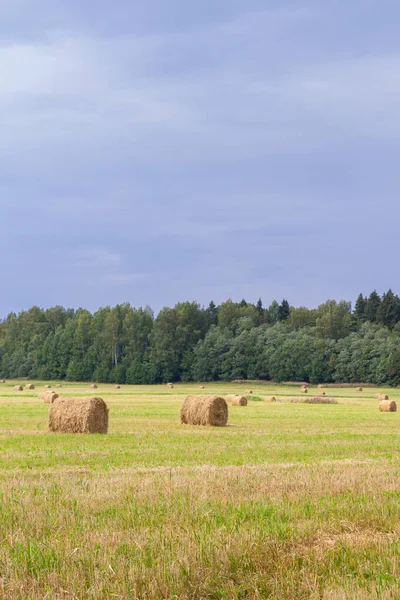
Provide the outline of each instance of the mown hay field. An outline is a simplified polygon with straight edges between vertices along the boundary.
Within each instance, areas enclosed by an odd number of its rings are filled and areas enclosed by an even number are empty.
[[[107,435],[48,434],[48,405],[37,397],[46,382],[35,382],[35,390],[14,391],[15,381],[0,385],[0,598],[15,599],[102,598],[141,599],[248,599],[271,598],[278,600],[400,598],[400,413],[379,413],[375,388],[325,389],[339,404],[305,404],[299,387],[251,384],[248,406],[229,406],[229,426],[220,428],[179,425],[180,404],[188,394],[242,395],[249,386],[236,384],[207,384],[201,393],[198,384],[166,386],[130,386],[98,385],[96,392],[109,406],[109,427]],[[63,384],[62,394],[68,397],[91,395],[89,384]],[[399,401],[400,390],[381,389],[394,400]],[[307,397],[317,396],[318,388],[310,386]],[[265,403],[262,398],[273,396],[278,401]],[[297,395],[303,402],[289,402]]]

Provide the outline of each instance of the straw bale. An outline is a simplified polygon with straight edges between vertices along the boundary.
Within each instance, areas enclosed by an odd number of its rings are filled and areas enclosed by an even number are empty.
[[[105,434],[108,430],[108,408],[103,399],[99,397],[70,398],[58,397],[52,404],[49,411],[49,430],[53,432],[72,433],[100,433]]]
[[[248,402],[247,398],[245,396],[235,395],[227,395],[226,398],[226,402],[232,405],[233,406],[247,406]]]
[[[227,425],[228,417],[228,407],[224,398],[216,396],[200,396],[190,395],[192,396],[187,396],[182,405],[180,413],[181,424],[221,426],[220,427]]]
[[[47,404],[52,404],[58,397],[59,399],[59,395],[53,391],[47,391],[39,393],[38,398]]]
[[[397,410],[397,406],[395,401],[393,399],[392,401],[388,400],[381,400],[379,403],[379,411],[382,412],[396,412]]]

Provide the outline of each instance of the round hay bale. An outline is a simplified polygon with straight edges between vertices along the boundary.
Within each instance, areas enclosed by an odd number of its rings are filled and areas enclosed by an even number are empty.
[[[227,395],[226,398],[226,402],[231,404],[233,406],[247,406],[248,402],[247,398],[245,396],[235,395]]]
[[[23,391],[23,387],[20,385],[15,385],[14,387],[14,391]]]
[[[91,384],[91,389],[97,389],[98,388],[97,384]]]
[[[51,389],[51,387],[52,386],[48,385],[43,386],[47,389]]]
[[[300,391],[302,392],[300,393],[308,393],[308,388],[306,387],[302,387]]]
[[[38,398],[47,404],[52,404],[58,397],[59,399],[59,395],[53,391],[47,391],[39,393]]]
[[[318,387],[318,389],[322,389],[325,387],[321,384],[319,384]]]
[[[363,388],[362,387],[358,387],[356,391],[358,392],[362,392],[363,390]]]
[[[253,391],[251,390],[247,390],[246,389],[245,394],[253,394]]]
[[[379,403],[379,411],[382,412],[396,412],[397,410],[397,406],[395,401],[393,399],[392,401],[388,400],[381,400]]]
[[[32,384],[26,384],[25,387],[26,390],[34,390],[35,388],[36,387]]]
[[[321,396],[326,396],[326,392],[324,390],[322,393],[321,391]]]
[[[205,389],[205,387],[206,386],[203,385],[199,386],[199,389]]]
[[[216,396],[187,396],[182,405],[180,415],[181,424],[198,425],[206,425],[222,427],[227,425],[228,417],[228,407],[224,398]]]
[[[386,394],[379,393],[374,395],[375,398],[380,401],[389,400],[389,396]]]
[[[170,389],[173,389],[174,387],[175,386],[171,383],[167,383],[167,387]]]
[[[52,404],[49,411],[49,430],[53,432],[70,433],[97,433],[106,434],[108,430],[108,407],[102,398],[98,397],[74,398],[70,398],[58,397]]]
[[[62,388],[62,384],[56,384],[56,388]]]
[[[266,397],[264,401],[265,402],[267,403],[276,402],[276,397],[272,396],[270,397]]]
[[[115,389],[120,389],[121,386],[119,385],[115,385]]]
[[[1,381],[0,379],[0,383],[5,384],[5,380],[3,378]]]

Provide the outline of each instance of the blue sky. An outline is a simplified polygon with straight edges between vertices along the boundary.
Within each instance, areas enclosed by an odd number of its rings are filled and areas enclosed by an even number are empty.
[[[155,310],[182,300],[215,301],[247,299],[254,302],[261,296],[265,304],[285,296],[291,304],[313,306],[329,298],[354,300],[359,292],[392,288],[398,293],[399,216],[400,76],[399,3],[391,0],[272,0],[167,0],[0,0],[0,271],[2,276],[0,316],[34,305],[84,306],[90,309],[127,300],[136,306],[150,304]]]

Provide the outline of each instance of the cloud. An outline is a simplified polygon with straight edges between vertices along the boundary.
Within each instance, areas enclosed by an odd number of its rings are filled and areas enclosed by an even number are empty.
[[[3,230],[0,259],[2,272],[26,280],[38,264],[53,277],[58,302],[94,305],[124,300],[132,289],[135,301],[156,306],[187,297],[218,301],[232,295],[253,297],[285,294],[304,303],[318,294],[319,302],[338,285],[340,296],[357,286],[353,272],[368,280],[368,265],[374,264],[379,251],[366,243],[365,230],[394,232],[379,219],[384,213],[396,222],[398,180],[396,159],[400,132],[398,112],[400,49],[397,38],[387,27],[388,15],[359,1],[324,6],[313,0],[298,3],[272,0],[265,11],[265,0],[205,0],[201,3],[152,0],[144,4],[121,0],[117,12],[105,1],[44,0],[44,9],[38,12],[34,0],[0,3],[0,81],[0,168],[2,175],[0,194]],[[19,291],[18,306],[49,301],[33,281]],[[350,17],[359,13],[363,28],[356,32]],[[375,276],[390,279],[393,268],[388,268]],[[303,285],[318,273],[318,286]]]
[[[85,248],[80,248],[71,252],[71,256],[73,257],[73,266],[85,268],[100,268],[120,265],[122,259],[120,254],[101,247],[89,247]]]

